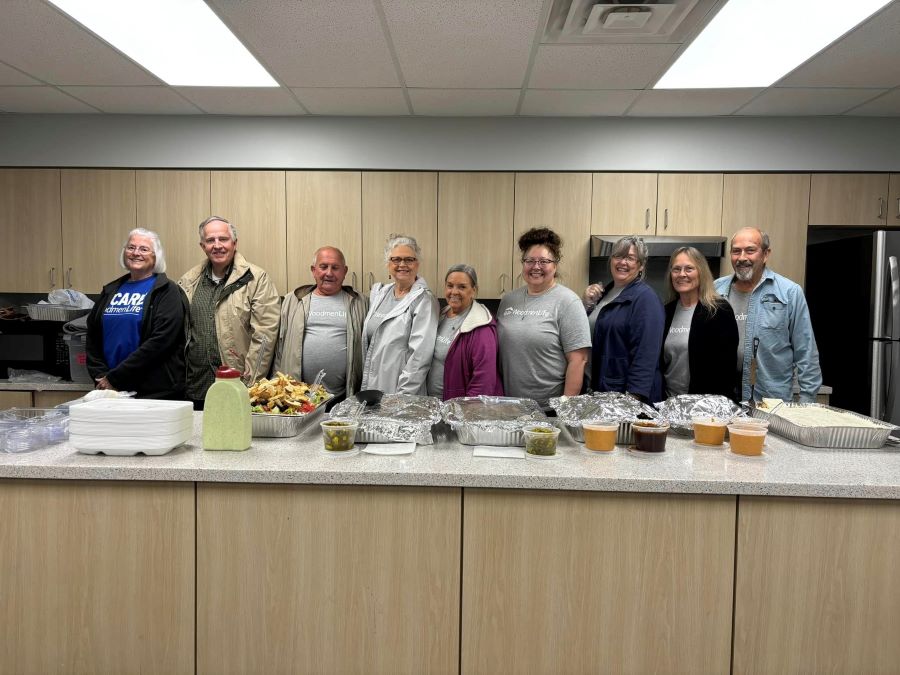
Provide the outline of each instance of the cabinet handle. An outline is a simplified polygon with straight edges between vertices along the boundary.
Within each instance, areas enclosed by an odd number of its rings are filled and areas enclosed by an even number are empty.
[[[500,273],[499,278],[500,292],[501,296],[506,292],[505,285],[506,273]]]
[[[900,219],[900,197],[898,197],[897,200],[897,213],[896,218],[899,219]]]
[[[354,290],[358,290],[357,283],[357,276],[356,272],[351,272],[352,278],[352,286]]]
[[[667,207],[664,211],[664,229],[668,229],[668,210]]]
[[[524,281],[522,273],[521,272],[516,276],[515,283],[517,285],[520,280],[524,285]]]
[[[370,271],[368,274],[369,281],[369,285],[367,290],[371,291],[372,288],[375,282],[374,273]]]
[[[49,275],[50,290],[54,289],[55,287],[56,268],[51,266],[50,270]]]
[[[649,230],[650,228],[650,210],[648,207],[645,211],[645,230]]]
[[[70,266],[66,271],[64,283],[65,283],[65,288],[70,288],[72,287],[71,282],[71,277],[72,269]]]
[[[879,196],[878,201],[879,205],[878,218],[879,220],[885,218],[885,203],[883,198]]]

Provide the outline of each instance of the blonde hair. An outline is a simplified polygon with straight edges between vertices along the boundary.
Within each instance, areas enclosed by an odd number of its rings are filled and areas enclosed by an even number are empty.
[[[671,255],[667,268],[667,285],[669,292],[669,301],[673,300],[679,297],[673,286],[671,274],[675,259],[682,254],[686,255],[697,269],[699,276],[699,286],[698,290],[700,303],[709,311],[710,315],[714,315],[718,309],[717,301],[720,296],[715,290],[713,277],[705,257],[694,247],[687,246],[677,248]]]

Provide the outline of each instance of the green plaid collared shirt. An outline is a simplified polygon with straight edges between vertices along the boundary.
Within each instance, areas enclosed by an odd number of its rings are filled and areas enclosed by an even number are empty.
[[[226,281],[232,269],[226,270],[226,274],[222,281],[217,283],[212,279],[210,267],[208,263],[202,274],[190,304],[190,341],[187,356],[187,373],[186,392],[189,399],[196,400],[204,400],[207,391],[215,379],[215,371],[221,363],[215,321],[215,310],[224,290]]]

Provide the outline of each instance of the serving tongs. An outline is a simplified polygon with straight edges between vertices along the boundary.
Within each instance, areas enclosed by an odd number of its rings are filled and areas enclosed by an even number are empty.
[[[749,382],[750,384],[750,395],[748,405],[751,410],[755,409],[757,407],[755,399],[755,387],[757,379],[757,355],[760,341],[758,337],[753,337],[752,356],[750,364]]]

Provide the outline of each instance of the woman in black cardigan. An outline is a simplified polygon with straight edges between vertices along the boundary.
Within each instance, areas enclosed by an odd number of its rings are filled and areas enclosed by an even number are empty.
[[[737,362],[738,330],[733,310],[728,301],[715,292],[712,275],[706,260],[695,247],[680,247],[670,257],[668,273],[669,286],[672,299],[665,307],[665,325],[661,364],[667,396],[686,394],[720,394],[737,401],[736,388],[738,380]]]

